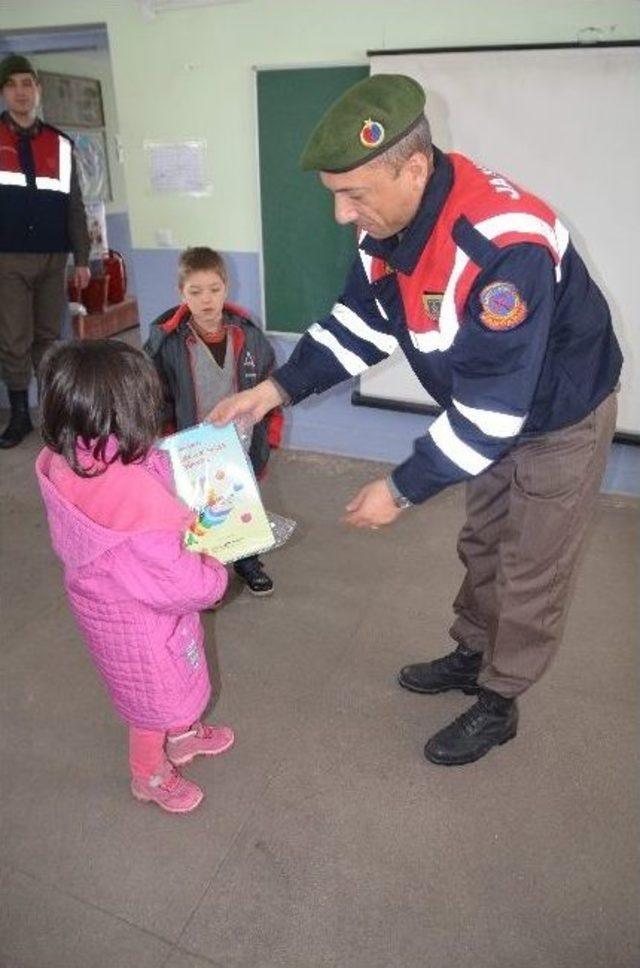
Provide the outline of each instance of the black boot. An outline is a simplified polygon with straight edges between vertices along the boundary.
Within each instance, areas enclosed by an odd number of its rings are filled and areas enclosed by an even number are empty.
[[[234,570],[243,580],[247,585],[252,594],[261,597],[270,596],[273,591],[273,583],[270,577],[264,572],[262,563],[257,556],[252,556],[247,558],[238,560],[234,565]]]
[[[475,761],[487,754],[492,747],[505,743],[516,736],[518,721],[518,711],[515,699],[509,699],[489,690],[481,689],[476,703],[450,724],[430,738],[425,747],[424,754],[429,761],[439,765],[461,765]]]
[[[399,673],[398,680],[401,686],[412,691],[428,694],[433,694],[458,689],[469,695],[478,693],[477,677],[482,663],[482,653],[472,651],[460,644],[455,651],[433,661],[405,666]]]
[[[10,421],[0,437],[0,448],[5,449],[17,446],[33,429],[28,407],[28,391],[9,390],[9,397],[11,409]]]

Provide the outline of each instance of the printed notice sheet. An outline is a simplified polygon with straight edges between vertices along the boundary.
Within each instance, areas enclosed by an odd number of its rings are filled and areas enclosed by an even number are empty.
[[[144,145],[148,164],[150,186],[153,193],[165,193],[169,192],[200,195],[210,191],[206,173],[206,142],[193,140],[177,143],[162,143],[145,141]]]

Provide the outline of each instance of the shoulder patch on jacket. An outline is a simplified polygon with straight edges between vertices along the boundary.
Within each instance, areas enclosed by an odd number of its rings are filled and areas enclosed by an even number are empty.
[[[514,284],[506,281],[496,281],[484,287],[480,294],[480,302],[483,308],[480,318],[486,327],[493,330],[506,330],[514,328],[524,321],[527,316],[527,305]]]

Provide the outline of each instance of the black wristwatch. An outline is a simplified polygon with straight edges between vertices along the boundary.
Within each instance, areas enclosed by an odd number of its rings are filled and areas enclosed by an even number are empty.
[[[399,491],[391,475],[385,479],[391,493],[395,506],[399,509],[405,509],[413,506],[412,502],[404,495]]]

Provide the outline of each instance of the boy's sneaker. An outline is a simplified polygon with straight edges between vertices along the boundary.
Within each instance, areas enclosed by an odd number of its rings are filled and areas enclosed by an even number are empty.
[[[154,802],[167,812],[176,813],[185,813],[190,812],[197,808],[204,796],[202,789],[196,784],[185,778],[168,762],[162,772],[146,778],[134,778],[131,783],[131,790],[133,795],[137,800],[145,802]]]
[[[229,726],[204,724],[198,721],[188,732],[177,735],[167,737],[166,748],[167,757],[174,766],[182,765],[190,762],[196,755],[215,756],[227,751],[234,743],[234,732]]]
[[[252,594],[263,597],[271,595],[273,591],[273,582],[263,569],[262,563],[256,558],[250,558],[238,561],[234,565],[234,569],[237,573],[247,585]]]

